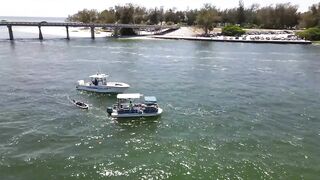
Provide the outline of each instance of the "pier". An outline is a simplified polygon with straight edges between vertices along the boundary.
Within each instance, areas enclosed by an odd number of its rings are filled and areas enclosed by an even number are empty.
[[[95,28],[109,28],[113,29],[116,33],[117,35],[118,30],[122,28],[144,29],[178,29],[179,27],[180,26],[172,25],[156,25],[134,24],[116,24],[118,23],[112,24],[88,23],[82,23],[76,22],[78,23],[70,22],[48,22],[44,21],[40,22],[14,22],[2,21],[1,23],[0,21],[0,26],[5,26],[8,28],[9,38],[10,40],[14,40],[14,36],[12,27],[17,26],[25,26],[38,27],[39,31],[39,40],[43,40],[44,38],[43,33],[42,35],[41,27],[65,27],[66,29],[66,39],[70,39],[69,31],[69,27],[75,27],[90,28],[91,38],[95,40]]]

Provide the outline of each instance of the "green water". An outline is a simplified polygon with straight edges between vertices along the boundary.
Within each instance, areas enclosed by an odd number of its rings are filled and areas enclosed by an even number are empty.
[[[40,42],[36,40],[0,41],[0,179],[151,179],[318,179],[320,175],[320,61],[320,46],[308,45],[288,45],[225,43],[155,40],[137,40],[73,39],[69,41],[58,39]],[[145,119],[135,122],[118,122],[107,117],[106,108],[115,102],[114,96],[92,94],[75,90],[75,85],[77,80],[86,78],[97,71],[109,73],[112,80],[129,83],[132,87],[127,91],[157,96],[160,106],[165,110],[160,118]],[[93,107],[87,111],[79,109],[69,102],[69,98],[83,100]]]

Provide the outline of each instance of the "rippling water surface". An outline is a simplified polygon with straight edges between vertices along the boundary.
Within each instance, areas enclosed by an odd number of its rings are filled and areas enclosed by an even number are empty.
[[[34,40],[0,41],[0,179],[58,179],[65,178],[96,179],[110,177],[117,179],[164,179],[168,178],[181,179],[318,179],[320,175],[320,58],[320,47],[311,45],[289,45],[221,43],[155,40],[75,39],[68,41],[58,39],[40,41]],[[114,96],[92,94],[74,90],[77,80],[86,78],[97,71],[109,73],[112,79],[129,83],[131,87],[128,92],[139,92],[157,97],[165,112],[160,118],[146,119],[135,122],[118,122],[107,117],[106,108],[115,102]],[[88,111],[80,110],[70,103],[69,98],[79,99],[91,104],[92,108]]]

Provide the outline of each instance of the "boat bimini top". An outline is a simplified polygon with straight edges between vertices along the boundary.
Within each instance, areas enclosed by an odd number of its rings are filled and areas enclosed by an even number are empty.
[[[145,104],[156,104],[157,102],[157,100],[155,96],[145,96],[144,98]]]
[[[119,94],[117,95],[117,99],[140,99],[143,95],[144,94],[136,93],[130,93],[126,94]]]
[[[106,74],[101,74],[97,73],[97,74],[89,76],[91,78],[102,79],[104,79],[110,76]]]

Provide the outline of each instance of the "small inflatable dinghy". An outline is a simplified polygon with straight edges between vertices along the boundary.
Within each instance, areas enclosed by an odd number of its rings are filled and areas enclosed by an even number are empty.
[[[78,101],[77,101],[73,99],[73,101],[72,99],[73,104],[82,109],[88,109],[89,107],[86,103]]]

